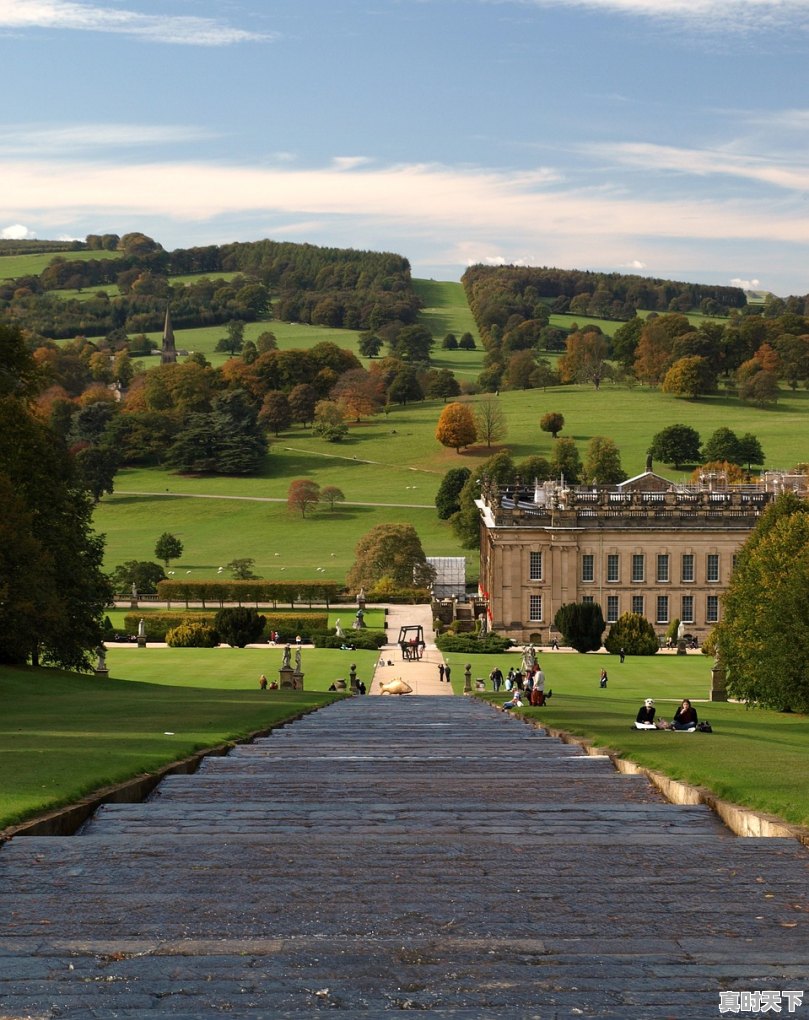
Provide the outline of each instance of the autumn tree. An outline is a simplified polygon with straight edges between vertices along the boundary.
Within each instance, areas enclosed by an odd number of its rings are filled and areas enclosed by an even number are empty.
[[[540,429],[551,434],[555,440],[559,433],[563,428],[565,423],[564,415],[559,412],[548,412],[540,419]]]
[[[477,405],[474,416],[477,438],[486,444],[487,448],[491,448],[492,444],[501,441],[507,435],[507,424],[505,414],[498,398],[486,395]]]
[[[306,511],[317,506],[320,500],[320,486],[310,479],[297,479],[290,483],[287,496],[287,507],[290,512],[300,512],[302,517],[306,517]]]
[[[558,370],[562,382],[592,383],[596,389],[599,389],[601,382],[609,376],[610,369],[607,359],[609,351],[609,342],[600,331],[588,330],[571,334],[566,340],[566,353],[559,359]]]
[[[330,398],[339,405],[345,417],[358,422],[364,417],[377,413],[385,401],[384,389],[378,377],[361,368],[357,368],[342,374],[331,391]]]
[[[663,392],[676,396],[694,399],[712,391],[715,387],[715,377],[707,359],[700,356],[678,358],[666,372],[661,388]]]
[[[308,383],[298,383],[290,392],[288,396],[289,407],[294,421],[298,421],[305,426],[314,420],[316,403],[318,399],[316,390]]]
[[[635,353],[634,367],[637,378],[642,382],[655,386],[661,382],[673,360],[674,343],[677,337],[692,331],[692,327],[687,317],[679,313],[671,313],[646,320],[641,331]]]
[[[279,390],[274,390],[266,392],[259,415],[259,421],[277,436],[280,432],[289,427],[292,421],[292,412],[287,394]]]
[[[328,505],[331,512],[333,512],[337,503],[345,501],[345,496],[342,490],[338,487],[334,485],[327,485],[322,488],[320,492],[320,500]]]
[[[435,435],[437,440],[444,446],[454,448],[458,454],[462,447],[470,446],[475,441],[477,434],[474,416],[469,406],[458,402],[453,402],[444,408],[438,421]]]

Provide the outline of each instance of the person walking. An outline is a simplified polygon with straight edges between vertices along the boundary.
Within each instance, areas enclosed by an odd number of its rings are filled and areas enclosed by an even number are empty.
[[[451,666],[447,663],[444,670],[444,674],[445,678],[448,683],[451,681]]]
[[[498,666],[495,666],[490,675],[494,692],[499,692],[501,686],[503,682],[503,676],[502,672]]]
[[[599,685],[601,689],[606,688],[608,683],[608,675],[606,669],[602,668],[600,674]]]
[[[443,662],[439,664],[438,668],[439,674],[439,681],[442,682],[444,681],[445,673],[445,667]]]

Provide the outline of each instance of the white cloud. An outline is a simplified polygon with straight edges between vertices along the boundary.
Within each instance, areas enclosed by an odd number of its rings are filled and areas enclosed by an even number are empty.
[[[635,270],[640,270],[645,269],[647,264],[645,262],[638,260],[632,260],[629,262],[621,264],[620,268]]]
[[[646,18],[673,23],[689,24],[695,28],[726,31],[759,31],[797,25],[801,27],[809,27],[809,0],[515,0],[525,5],[541,7],[564,6]],[[486,0],[497,3],[503,0]]]
[[[368,164],[373,161],[369,157],[361,156],[347,156],[343,157],[334,157],[332,160],[333,167],[338,170],[351,170]]]
[[[618,164],[642,168],[647,171],[667,171],[696,176],[730,176],[754,181],[797,192],[805,192],[809,187],[809,166],[782,163],[771,152],[766,158],[735,153],[730,146],[717,149],[692,149],[646,143],[615,143],[608,145],[581,146],[582,150]]]
[[[34,239],[37,235],[22,224],[13,224],[4,228],[0,229],[0,238],[13,240]]]
[[[71,2],[67,0],[0,0],[0,28],[20,29],[31,28],[76,30],[124,34],[153,42],[200,46],[221,46],[248,41],[268,40],[275,37],[231,27],[214,19],[185,16],[148,15],[128,10]]]
[[[70,223],[78,215],[143,215],[202,221],[233,214],[287,215],[306,220],[325,216],[401,226],[422,235],[452,232],[489,238],[488,253],[500,244],[498,237],[523,238],[533,250],[532,238],[588,238],[595,251],[607,239],[646,238],[763,239],[804,244],[809,236],[809,212],[798,203],[776,207],[757,199],[638,198],[605,190],[563,189],[549,171],[517,172],[454,168],[429,164],[406,164],[380,168],[258,168],[185,162],[142,163],[119,166],[104,162],[8,160],[2,166],[4,187],[0,195],[0,219],[49,216],[51,222]]]
[[[46,154],[50,156],[75,150],[85,155],[90,150],[143,147],[157,145],[172,145],[181,142],[193,142],[217,137],[213,132],[193,126],[177,125],[158,125],[107,123],[84,123],[73,125],[48,125],[21,127],[17,125],[0,125],[0,131],[5,155]]]
[[[759,289],[761,285],[759,280],[757,279],[746,280],[738,278],[734,278],[730,280],[730,285],[746,290],[755,290]]]

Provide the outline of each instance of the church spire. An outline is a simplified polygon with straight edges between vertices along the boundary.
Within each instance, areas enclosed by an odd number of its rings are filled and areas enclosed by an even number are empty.
[[[174,335],[172,327],[170,311],[170,306],[167,304],[162,342],[161,359],[161,364],[172,364],[177,362],[177,354]]]

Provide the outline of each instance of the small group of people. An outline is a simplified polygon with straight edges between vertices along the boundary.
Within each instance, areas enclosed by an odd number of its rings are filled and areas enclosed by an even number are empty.
[[[530,668],[524,671],[511,668],[504,680],[501,669],[496,666],[490,674],[493,690],[497,693],[503,685],[506,691],[512,692],[512,699],[504,703],[504,709],[523,707],[523,694],[532,707],[541,707],[552,695],[552,691],[545,692],[545,676],[538,661],[534,659]]]
[[[274,680],[272,682],[268,682],[267,676],[262,673],[259,678],[259,685],[261,690],[277,690],[279,686],[278,682]]]
[[[439,682],[445,682],[451,683],[451,668],[450,664],[441,662],[438,666],[439,676]]]
[[[689,699],[685,698],[677,709],[671,722],[662,719],[655,721],[656,711],[653,698],[647,698],[638,711],[634,727],[641,730],[656,729],[672,730],[688,732],[696,731],[699,722],[696,710]]]

